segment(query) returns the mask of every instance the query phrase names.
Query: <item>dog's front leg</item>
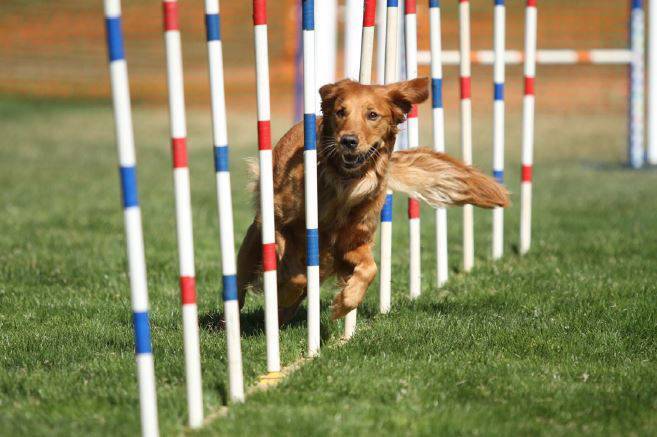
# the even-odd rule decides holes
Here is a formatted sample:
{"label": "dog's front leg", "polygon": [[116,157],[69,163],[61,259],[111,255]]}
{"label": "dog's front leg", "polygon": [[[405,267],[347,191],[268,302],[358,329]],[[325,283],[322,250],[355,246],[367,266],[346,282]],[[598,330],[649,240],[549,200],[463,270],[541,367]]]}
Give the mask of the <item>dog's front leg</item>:
{"label": "dog's front leg", "polygon": [[345,285],[341,292],[336,295],[333,301],[332,310],[332,320],[344,317],[347,313],[358,306],[362,301],[369,286],[374,279],[377,273],[377,267],[371,252],[371,246],[368,244],[362,244],[356,248],[345,253],[337,270],[339,277],[344,281]]}

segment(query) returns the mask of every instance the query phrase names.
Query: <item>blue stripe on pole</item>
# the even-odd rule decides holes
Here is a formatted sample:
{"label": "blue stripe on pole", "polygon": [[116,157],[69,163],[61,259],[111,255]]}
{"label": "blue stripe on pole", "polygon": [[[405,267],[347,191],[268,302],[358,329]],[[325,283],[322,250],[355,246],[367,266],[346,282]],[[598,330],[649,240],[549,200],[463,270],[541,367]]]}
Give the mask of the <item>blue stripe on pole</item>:
{"label": "blue stripe on pole", "polygon": [[316,150],[316,115],[313,113],[309,114],[304,114],[304,150]]}
{"label": "blue stripe on pole", "polygon": [[236,275],[224,275],[222,280],[223,284],[223,298],[224,302],[230,301],[234,301],[238,299],[237,282]]}
{"label": "blue stripe on pole", "polygon": [[504,99],[504,84],[502,83],[495,83],[494,86],[494,99],[497,101],[503,101]]}
{"label": "blue stripe on pole", "polygon": [[220,18],[219,14],[206,14],[205,18],[206,28],[206,37],[207,41],[221,41],[221,35]]}
{"label": "blue stripe on pole", "polygon": [[398,0],[387,0],[387,7],[398,7]]}
{"label": "blue stripe on pole", "polygon": [[229,171],[229,154],[227,145],[223,145],[219,146],[214,146],[214,156],[215,172],[225,172]]}
{"label": "blue stripe on pole", "polygon": [[105,18],[106,34],[109,58],[110,62],[125,59],[124,50],[123,35],[121,21],[120,17]]}
{"label": "blue stripe on pole", "polygon": [[142,312],[133,312],[133,322],[135,341],[135,354],[152,353],[150,330],[148,311]]}
{"label": "blue stripe on pole", "polygon": [[642,9],[643,7],[643,0],[633,0],[632,3],[632,8],[635,9]]}
{"label": "blue stripe on pole", "polygon": [[495,0],[495,6],[504,6],[504,0]]}
{"label": "blue stripe on pole", "polygon": [[503,184],[504,182],[504,171],[502,170],[493,170],[493,176],[494,178],[498,183]]}
{"label": "blue stripe on pole", "polygon": [[431,82],[432,90],[432,108],[443,108],[442,89],[442,79],[432,78]]}
{"label": "blue stripe on pole", "polygon": [[139,203],[138,198],[137,183],[136,168],[134,165],[129,167],[120,167],[120,176],[123,204],[124,208],[138,206]]}
{"label": "blue stripe on pole", "polygon": [[429,7],[432,8],[439,8],[440,6],[439,0],[429,0]]}
{"label": "blue stripe on pole", "polygon": [[306,262],[307,266],[319,266],[319,238],[317,229],[306,229],[307,245],[307,258]]}
{"label": "blue stripe on pole", "polygon": [[314,0],[302,0],[302,22],[303,30],[314,30]]}
{"label": "blue stripe on pole", "polygon": [[383,208],[381,212],[381,221],[384,222],[392,222],[392,210],[393,198],[392,194],[388,194],[387,193],[385,202]]}

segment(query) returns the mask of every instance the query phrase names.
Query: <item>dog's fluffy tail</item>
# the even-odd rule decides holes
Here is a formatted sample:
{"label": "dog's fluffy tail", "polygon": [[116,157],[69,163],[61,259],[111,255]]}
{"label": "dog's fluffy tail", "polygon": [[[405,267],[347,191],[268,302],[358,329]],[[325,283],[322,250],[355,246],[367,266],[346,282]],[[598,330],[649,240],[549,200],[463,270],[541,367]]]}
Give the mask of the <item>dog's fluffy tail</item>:
{"label": "dog's fluffy tail", "polygon": [[424,201],[435,207],[470,204],[484,208],[505,207],[509,204],[508,191],[503,186],[473,167],[464,164],[442,153],[435,152],[428,148],[419,148],[404,151],[394,152],[391,157],[388,184],[390,189],[408,194],[408,195]]}

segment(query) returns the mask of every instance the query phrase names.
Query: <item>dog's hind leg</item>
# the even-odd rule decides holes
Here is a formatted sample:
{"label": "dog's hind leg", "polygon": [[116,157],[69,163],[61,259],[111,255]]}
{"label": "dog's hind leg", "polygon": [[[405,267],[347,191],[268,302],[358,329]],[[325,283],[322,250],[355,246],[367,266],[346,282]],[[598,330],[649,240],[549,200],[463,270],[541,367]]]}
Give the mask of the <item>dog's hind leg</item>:
{"label": "dog's hind leg", "polygon": [[261,231],[259,225],[254,221],[249,228],[243,240],[239,250],[237,264],[237,281],[239,305],[240,309],[244,306],[246,293],[249,288],[253,288],[257,285],[259,276],[262,271]]}

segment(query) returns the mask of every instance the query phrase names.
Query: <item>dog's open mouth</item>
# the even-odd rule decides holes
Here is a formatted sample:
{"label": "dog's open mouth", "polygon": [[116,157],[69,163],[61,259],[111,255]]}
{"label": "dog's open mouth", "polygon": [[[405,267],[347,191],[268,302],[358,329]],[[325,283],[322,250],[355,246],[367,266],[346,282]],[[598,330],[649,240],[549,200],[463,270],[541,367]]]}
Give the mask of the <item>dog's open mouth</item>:
{"label": "dog's open mouth", "polygon": [[363,153],[342,153],[342,162],[345,169],[353,170],[359,167],[371,158],[376,152],[376,145],[373,145],[367,152]]}

